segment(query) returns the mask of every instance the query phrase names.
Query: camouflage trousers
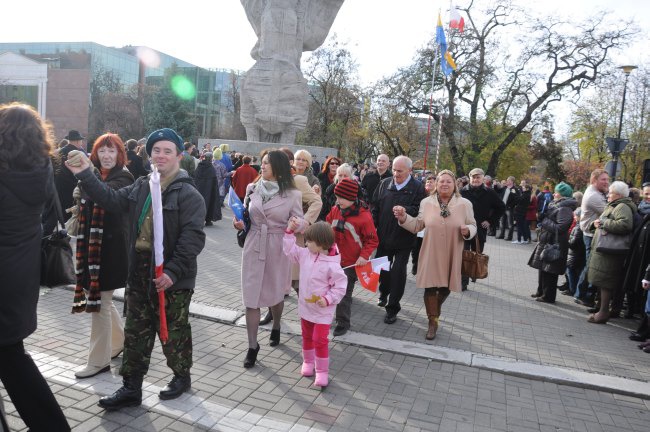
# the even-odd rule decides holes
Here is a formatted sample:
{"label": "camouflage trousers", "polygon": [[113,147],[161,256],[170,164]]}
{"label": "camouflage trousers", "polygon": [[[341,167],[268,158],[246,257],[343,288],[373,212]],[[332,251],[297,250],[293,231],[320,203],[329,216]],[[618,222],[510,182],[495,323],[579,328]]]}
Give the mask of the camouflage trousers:
{"label": "camouflage trousers", "polygon": [[[151,286],[151,253],[137,253],[135,276],[127,290],[126,301],[126,310],[125,337],[122,366],[119,373],[123,376],[143,376],[147,373],[156,336],[159,332],[159,305],[157,292]],[[192,364],[192,340],[191,327],[189,321],[189,308],[193,290],[179,290],[165,292],[165,307],[168,330],[168,340],[162,347],[169,368],[177,375],[185,376],[189,375]]]}

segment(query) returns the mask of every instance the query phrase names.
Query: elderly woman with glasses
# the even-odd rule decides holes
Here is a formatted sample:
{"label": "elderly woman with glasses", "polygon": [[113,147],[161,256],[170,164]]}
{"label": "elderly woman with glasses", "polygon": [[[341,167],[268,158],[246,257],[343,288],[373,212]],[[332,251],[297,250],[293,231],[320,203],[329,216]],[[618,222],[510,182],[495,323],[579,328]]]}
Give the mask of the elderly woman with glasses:
{"label": "elderly woman with glasses", "polygon": [[314,175],[312,168],[312,156],[308,151],[300,149],[294,154],[293,168],[295,171],[295,175],[301,175],[307,178],[309,184],[312,188],[317,185],[319,189],[318,193],[320,193],[320,182],[318,178]]}
{"label": "elderly woman with glasses", "polygon": [[394,206],[393,212],[401,227],[415,234],[426,227],[418,261],[419,265],[416,280],[416,287],[424,290],[424,303],[428,318],[428,328],[425,338],[430,341],[436,337],[442,305],[451,291],[462,292],[461,277],[462,255],[465,240],[471,239],[476,235],[477,229],[471,202],[465,198],[461,197],[454,174],[448,170],[443,170],[438,174],[431,195],[421,201],[417,218],[409,216],[403,206]]}

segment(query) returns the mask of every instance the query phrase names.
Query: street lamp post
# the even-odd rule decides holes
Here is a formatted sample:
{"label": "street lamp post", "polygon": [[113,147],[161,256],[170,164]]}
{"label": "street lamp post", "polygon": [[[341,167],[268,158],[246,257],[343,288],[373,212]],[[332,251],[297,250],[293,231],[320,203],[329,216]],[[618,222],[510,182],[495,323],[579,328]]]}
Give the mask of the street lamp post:
{"label": "street lamp post", "polygon": [[625,65],[618,68],[622,69],[625,75],[623,94],[622,101],[617,138],[610,147],[613,156],[611,177],[615,180],[618,166],[618,158],[624,147],[627,142],[623,143],[624,140],[621,139],[623,119],[625,105],[627,84],[630,73],[638,66],[630,65]]}

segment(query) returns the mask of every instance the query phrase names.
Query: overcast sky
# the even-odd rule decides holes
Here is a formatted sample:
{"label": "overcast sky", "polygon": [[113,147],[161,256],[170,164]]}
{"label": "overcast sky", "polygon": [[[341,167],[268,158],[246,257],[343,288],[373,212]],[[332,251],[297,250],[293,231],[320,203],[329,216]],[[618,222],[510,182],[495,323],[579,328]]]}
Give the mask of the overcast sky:
{"label": "overcast sky", "polygon": [[[249,54],[255,42],[255,37],[239,0],[187,0],[179,1],[157,0],[115,0],[97,3],[78,0],[48,0],[14,1],[6,0],[2,7],[3,22],[0,28],[0,42],[90,41],[110,46],[144,45],[206,68],[217,68],[246,70],[254,64]],[[446,20],[449,1],[415,0],[345,0],[330,33],[336,32],[340,41],[349,41],[349,47],[359,64],[359,73],[363,83],[368,84],[409,64],[418,48],[424,47],[434,31],[438,10],[442,10],[443,20]],[[650,30],[650,0],[546,0],[540,1],[514,0],[518,3],[535,8],[534,12],[566,20],[573,19],[580,20],[597,10],[609,10],[612,16],[622,21],[634,18],[644,30]],[[650,46],[647,32],[634,49],[617,55],[618,62],[638,64],[650,58],[638,48]],[[456,0],[459,6],[468,4],[470,0]],[[474,0],[478,4],[490,0]]]}

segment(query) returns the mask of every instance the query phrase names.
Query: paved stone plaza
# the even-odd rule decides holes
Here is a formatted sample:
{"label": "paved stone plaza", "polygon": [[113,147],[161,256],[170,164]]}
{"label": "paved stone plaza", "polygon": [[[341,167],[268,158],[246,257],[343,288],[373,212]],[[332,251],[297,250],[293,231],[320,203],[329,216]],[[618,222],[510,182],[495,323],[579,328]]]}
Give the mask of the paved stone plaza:
{"label": "paved stone plaza", "polygon": [[[159,401],[157,393],[171,377],[158,343],[154,350],[150,371],[145,378],[145,398],[142,407],[108,413],[96,406],[97,399],[120,387],[119,358],[113,362],[112,372],[81,381],[74,378],[74,370],[85,363],[90,321],[88,314],[70,314],[73,293],[67,288],[44,289],[39,304],[39,330],[25,342],[51,386],[74,431],[348,431],[646,431],[650,426],[650,357],[626,337],[636,322],[619,318],[604,326],[587,323],[585,309],[573,303],[570,297],[559,295],[556,305],[535,302],[529,297],[536,287],[537,273],[525,265],[534,245],[516,245],[489,237],[486,250],[490,257],[490,278],[471,285],[466,293],[453,293],[444,305],[437,339],[428,343],[424,338],[427,326],[421,291],[416,289],[410,275],[396,324],[383,324],[384,311],[376,306],[376,296],[356,286],[351,332],[331,341],[331,384],[322,392],[300,375],[301,351],[295,293],[286,300],[281,346],[274,349],[268,346],[268,331],[261,330],[259,363],[248,371],[241,366],[247,346],[240,292],[240,250],[226,209],[226,219],[207,229],[206,247],[199,258],[199,277],[193,300],[194,367],[192,391],[174,401]],[[3,402],[12,430],[26,430],[3,389]]]}

